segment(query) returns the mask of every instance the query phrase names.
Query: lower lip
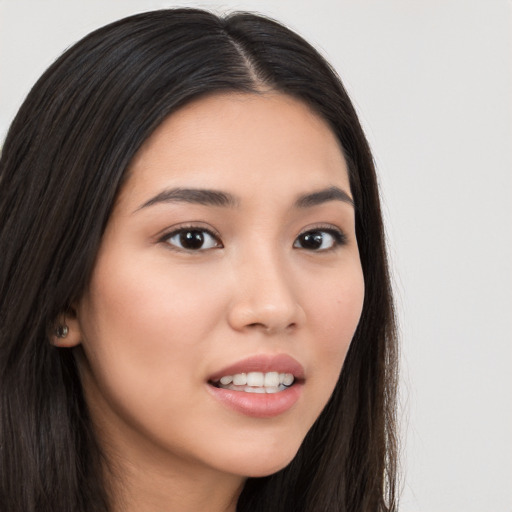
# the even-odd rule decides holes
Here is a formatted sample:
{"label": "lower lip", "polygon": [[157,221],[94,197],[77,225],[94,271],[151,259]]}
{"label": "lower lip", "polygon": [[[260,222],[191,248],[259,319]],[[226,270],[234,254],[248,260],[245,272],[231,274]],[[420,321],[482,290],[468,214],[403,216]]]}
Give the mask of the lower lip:
{"label": "lower lip", "polygon": [[213,386],[208,384],[209,391],[217,399],[225,405],[235,411],[244,415],[257,418],[272,418],[280,415],[292,408],[299,399],[301,395],[303,384],[296,381],[291,387],[279,392],[266,394],[230,390]]}

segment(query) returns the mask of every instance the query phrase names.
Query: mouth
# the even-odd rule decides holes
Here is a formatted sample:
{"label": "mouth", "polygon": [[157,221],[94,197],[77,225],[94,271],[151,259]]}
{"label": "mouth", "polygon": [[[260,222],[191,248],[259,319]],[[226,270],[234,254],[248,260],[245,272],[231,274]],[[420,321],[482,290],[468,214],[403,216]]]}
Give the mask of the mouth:
{"label": "mouth", "polygon": [[236,373],[233,375],[223,375],[220,379],[208,382],[215,387],[235,391],[250,393],[270,394],[282,392],[293,385],[296,379],[292,373],[281,373],[274,370],[269,372],[260,372]]}
{"label": "mouth", "polygon": [[293,357],[283,354],[278,355],[259,355],[240,361],[221,370],[208,378],[208,388],[213,396],[227,407],[237,412],[251,417],[268,418],[278,416],[291,409],[300,398],[305,380],[303,367]]}

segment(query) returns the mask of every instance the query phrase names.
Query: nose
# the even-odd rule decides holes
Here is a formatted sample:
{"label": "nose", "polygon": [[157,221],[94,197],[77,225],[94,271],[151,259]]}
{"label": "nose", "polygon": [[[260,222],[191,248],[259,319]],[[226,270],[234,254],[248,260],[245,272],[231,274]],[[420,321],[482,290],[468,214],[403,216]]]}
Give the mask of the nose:
{"label": "nose", "polygon": [[233,297],[228,312],[228,321],[232,328],[239,331],[259,330],[268,335],[293,331],[303,324],[305,317],[305,313],[300,301],[296,285],[289,269],[275,256],[253,254],[244,259],[243,263],[239,265],[235,272]]}

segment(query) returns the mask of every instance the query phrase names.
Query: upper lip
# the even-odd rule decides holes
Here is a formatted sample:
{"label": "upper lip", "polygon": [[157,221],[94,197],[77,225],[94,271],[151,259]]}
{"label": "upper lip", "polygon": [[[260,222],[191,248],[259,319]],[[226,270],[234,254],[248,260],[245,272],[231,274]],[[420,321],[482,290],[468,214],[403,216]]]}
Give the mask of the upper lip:
{"label": "upper lip", "polygon": [[265,373],[269,372],[288,373],[293,375],[297,379],[304,379],[304,368],[298,361],[289,355],[285,354],[269,355],[265,354],[261,354],[246,358],[217,371],[209,377],[208,381],[215,381],[224,376],[233,375],[241,373],[256,372],[260,372]]}

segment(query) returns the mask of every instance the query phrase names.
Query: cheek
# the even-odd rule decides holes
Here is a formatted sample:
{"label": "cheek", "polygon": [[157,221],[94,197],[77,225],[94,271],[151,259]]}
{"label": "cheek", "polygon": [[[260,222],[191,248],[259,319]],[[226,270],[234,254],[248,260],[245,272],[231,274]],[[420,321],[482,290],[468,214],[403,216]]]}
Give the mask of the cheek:
{"label": "cheek", "polygon": [[362,270],[359,264],[354,265],[325,281],[322,287],[313,290],[311,303],[313,323],[315,328],[324,333],[326,346],[334,351],[338,351],[343,342],[350,341],[355,331],[361,315],[365,290]]}
{"label": "cheek", "polygon": [[172,266],[164,261],[135,261],[118,257],[113,265],[101,261],[93,277],[89,295],[86,301],[86,316],[94,318],[95,323],[111,333],[114,338],[120,337],[121,333],[128,338],[138,342],[147,348],[151,345],[162,343],[166,340],[178,338],[185,344],[193,344],[201,341],[192,335],[200,329],[207,330],[210,325],[217,321],[216,311],[217,295],[216,286],[208,286],[201,274],[178,266]]}
{"label": "cheek", "polygon": [[198,402],[203,387],[205,356],[208,352],[209,334],[218,322],[222,307],[215,299],[216,287],[205,287],[202,275],[177,269],[170,270],[169,266],[153,261],[135,262],[118,255],[112,265],[105,259],[99,259],[88,291],[80,304],[79,316],[83,337],[82,344],[86,359],[81,362],[82,380],[89,404],[101,421],[121,421],[165,439],[173,417],[186,409],[190,415],[191,404]]}
{"label": "cheek", "polygon": [[315,363],[316,369],[315,375],[321,378],[314,384],[322,387],[325,392],[331,393],[338,379],[348,350],[359,321],[361,315],[364,297],[364,281],[360,265],[355,265],[352,269],[327,283],[314,293],[309,317],[312,343],[309,356]]}
{"label": "cheek", "polygon": [[200,392],[204,386],[204,380],[210,359],[220,352],[221,356],[224,345],[217,346],[211,342],[215,333],[221,332],[225,323],[227,294],[225,272],[208,264],[189,266],[178,263],[170,266],[166,252],[159,252],[157,257],[141,256],[135,259],[123,256],[130,251],[109,252],[108,258],[99,258],[88,292],[83,301],[80,313],[84,350],[87,362],[87,376],[94,385],[94,396],[106,398],[123,417],[132,417],[135,411],[146,411],[148,419],[158,408],[163,416],[172,414],[172,408],[190,407],[191,402],[184,399],[193,391]]}
{"label": "cheek", "polygon": [[[114,264],[110,265],[108,259],[99,260],[88,291],[81,303],[79,315],[83,337],[83,347],[93,373],[103,382],[117,382],[118,387],[136,387],[136,383],[147,390],[154,381],[157,387],[167,383],[171,375],[176,377],[172,385],[179,386],[180,376],[194,379],[194,373],[200,370],[204,344],[209,340],[207,335],[220,319],[214,287],[205,287],[200,275],[169,267],[153,261],[147,262],[128,260],[117,254]],[[156,378],[148,380],[148,375]]]}

